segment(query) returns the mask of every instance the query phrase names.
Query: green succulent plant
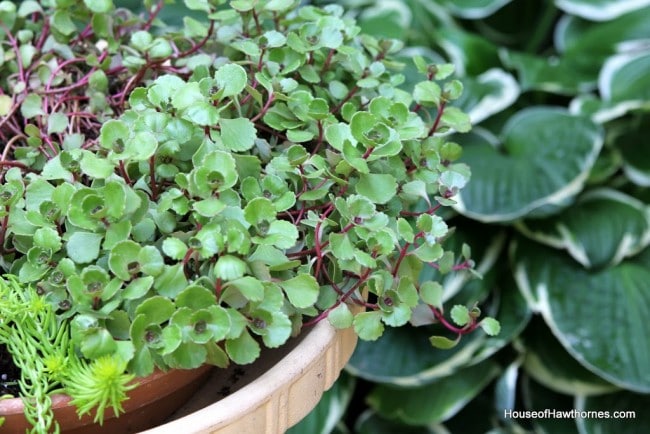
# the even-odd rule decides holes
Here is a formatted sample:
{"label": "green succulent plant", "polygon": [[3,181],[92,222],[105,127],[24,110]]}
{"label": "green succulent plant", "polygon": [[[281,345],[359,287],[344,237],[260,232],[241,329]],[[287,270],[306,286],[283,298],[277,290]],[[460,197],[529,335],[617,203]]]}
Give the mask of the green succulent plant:
{"label": "green succulent plant", "polygon": [[[458,162],[462,148],[448,139],[449,133],[469,131],[469,117],[452,104],[463,91],[449,64],[428,64],[419,56],[414,63],[421,77],[411,93],[399,88],[405,79],[397,58],[404,46],[399,41],[368,36],[337,5],[299,7],[296,0],[229,1],[184,0],[188,14],[178,28],[166,27],[159,17],[164,2],[145,2],[145,12],[137,15],[108,1],[54,1],[0,2],[0,88],[0,139],[4,144],[0,168],[0,265],[22,285],[30,286],[55,310],[57,321],[68,326],[73,353],[102,364],[110,357],[125,364],[126,372],[143,377],[158,368],[195,368],[204,364],[251,363],[264,347],[278,347],[305,327],[327,318],[337,328],[353,327],[362,339],[377,340],[386,326],[405,326],[417,310],[419,323],[442,323],[453,337],[433,336],[431,343],[442,348],[456,345],[462,335],[481,327],[489,334],[498,334],[499,324],[491,318],[481,319],[478,307],[455,305],[447,321],[442,303],[442,285],[421,279],[422,269],[435,268],[439,274],[471,272],[474,265],[467,245],[457,257],[442,245],[451,233],[443,214],[470,178],[469,166]],[[84,411],[98,403],[100,412],[109,404],[88,399],[79,386],[60,381]]]}

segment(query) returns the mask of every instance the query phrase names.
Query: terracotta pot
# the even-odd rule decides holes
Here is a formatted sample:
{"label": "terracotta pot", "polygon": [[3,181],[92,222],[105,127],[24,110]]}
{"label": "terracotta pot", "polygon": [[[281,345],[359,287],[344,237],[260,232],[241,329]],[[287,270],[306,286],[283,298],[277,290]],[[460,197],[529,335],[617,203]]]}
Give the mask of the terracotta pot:
{"label": "terracotta pot", "polygon": [[[132,433],[152,427],[142,434],[216,433],[221,434],[271,434],[282,433],[305,417],[317,404],[325,390],[330,388],[351,356],[357,342],[357,336],[352,329],[336,330],[326,321],[322,321],[311,329],[280,348],[271,350],[265,349],[260,359],[250,365],[211,370],[207,367],[191,371],[169,371],[139,380],[141,386],[131,392],[130,397],[123,405],[127,413],[115,418],[109,411],[102,427],[92,424],[92,417],[77,418],[74,407],[67,405],[69,398],[61,395],[53,397],[56,417],[66,434]],[[23,434],[28,426],[22,414],[22,401],[18,399],[0,400],[0,416],[8,417],[0,431],[4,434]],[[184,386],[175,382],[177,377],[184,379]],[[144,396],[145,402],[138,403],[139,396]],[[157,389],[157,383],[162,383],[162,390]],[[155,396],[163,399],[154,402]]]}
{"label": "terracotta pot", "polygon": [[265,350],[261,359],[248,366],[234,366],[226,370],[215,370],[206,384],[181,410],[174,415],[174,420],[141,434],[215,433],[222,434],[271,434],[282,433],[305,417],[317,404],[325,390],[330,388],[351,356],[357,341],[357,336],[352,329],[336,330],[326,321],[321,321],[311,330],[289,344],[277,350]]}
{"label": "terracotta pot", "polygon": [[[123,403],[125,413],[116,418],[112,410],[107,410],[103,425],[94,424],[91,416],[87,415],[80,419],[77,415],[75,407],[68,404],[70,397],[63,395],[54,395],[52,399],[55,416],[61,428],[61,432],[68,434],[100,434],[133,433],[159,424],[166,419],[185,402],[205,381],[209,376],[212,367],[207,366],[194,370],[171,370],[167,372],[158,371],[148,377],[138,379],[139,386],[129,393],[129,399]],[[0,429],[3,434],[24,434],[30,426],[23,415],[23,404],[20,398],[0,400],[0,417],[5,417],[4,425]]]}

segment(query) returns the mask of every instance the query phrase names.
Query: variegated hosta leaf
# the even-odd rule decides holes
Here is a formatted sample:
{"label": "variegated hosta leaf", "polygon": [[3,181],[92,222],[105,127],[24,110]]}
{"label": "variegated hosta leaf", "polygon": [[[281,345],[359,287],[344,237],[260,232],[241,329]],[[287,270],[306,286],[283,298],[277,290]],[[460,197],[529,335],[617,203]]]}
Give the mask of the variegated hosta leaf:
{"label": "variegated hosta leaf", "polygon": [[566,249],[573,258],[587,268],[594,268],[615,265],[625,258],[639,252],[650,243],[650,207],[636,199],[614,190],[600,189],[589,192],[578,199],[577,203],[560,214],[544,220],[526,220],[518,223],[517,228],[526,235],[544,244],[557,248]]}
{"label": "variegated hosta leaf", "polygon": [[598,87],[601,100],[583,96],[576,99],[571,105],[572,111],[579,113],[591,115],[595,122],[603,123],[620,117],[633,110],[650,110],[650,79],[646,73],[650,67],[650,43],[644,51],[619,54],[608,58],[601,69],[598,82]]}
{"label": "variegated hosta leaf", "polygon": [[585,118],[572,116],[562,109],[547,107],[535,107],[523,110],[511,117],[503,129],[500,139],[488,136],[466,135],[458,140],[465,145],[462,160],[472,168],[472,181],[457,198],[456,210],[468,217],[485,222],[506,222],[529,216],[542,216],[554,213],[567,206],[582,189],[586,178],[600,151],[603,141],[601,128]]}
{"label": "variegated hosta leaf", "polygon": [[493,68],[476,77],[465,77],[463,81],[464,89],[462,95],[454,104],[458,106],[470,116],[472,124],[477,124],[489,117],[504,110],[513,104],[519,96],[520,92],[519,85],[513,76],[498,68]]}
{"label": "variegated hosta leaf", "polygon": [[607,393],[619,389],[581,366],[561,345],[546,326],[542,320],[539,319],[530,323],[522,337],[522,343],[525,349],[525,356],[523,368],[530,376],[548,388],[557,392],[571,395],[575,394],[590,395]]}
{"label": "variegated hosta leaf", "polygon": [[513,0],[442,0],[440,3],[453,14],[459,17],[469,19],[479,19],[488,17]]}
{"label": "variegated hosta leaf", "polygon": [[555,0],[556,6],[566,12],[589,20],[598,21],[608,21],[627,13],[631,13],[646,6],[650,5],[650,0]]}
{"label": "variegated hosta leaf", "polygon": [[647,319],[650,315],[650,250],[646,249],[634,257],[614,266],[597,271],[586,270],[572,259],[548,248],[525,240],[519,240],[514,245],[511,252],[515,276],[520,289],[533,309],[539,311],[553,333],[565,349],[584,367],[617,386],[642,393],[650,393],[650,345]]}
{"label": "variegated hosta leaf", "polygon": [[468,367],[452,375],[442,378],[434,383],[418,387],[408,388],[397,388],[386,385],[377,386],[368,397],[369,406],[389,419],[396,419],[410,425],[425,425],[443,421],[452,417],[470,401],[499,374],[500,369],[494,361],[488,360],[479,364]]}
{"label": "variegated hosta leaf", "polygon": [[592,414],[608,412],[611,417],[593,418],[577,418],[576,423],[580,434],[592,433],[607,434],[634,434],[642,432],[647,432],[650,427],[650,414],[647,410],[650,406],[650,396],[646,394],[638,394],[626,391],[598,396],[577,396],[574,403],[575,410],[593,412]]}

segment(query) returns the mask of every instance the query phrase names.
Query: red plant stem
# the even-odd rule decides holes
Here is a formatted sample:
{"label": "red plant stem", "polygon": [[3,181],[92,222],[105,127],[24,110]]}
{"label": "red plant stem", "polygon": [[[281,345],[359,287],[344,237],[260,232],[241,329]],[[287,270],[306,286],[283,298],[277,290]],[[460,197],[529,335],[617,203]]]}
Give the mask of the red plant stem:
{"label": "red plant stem", "polygon": [[149,163],[150,179],[150,185],[152,193],[152,200],[157,201],[158,195],[158,187],[156,183],[155,174],[155,156],[151,156],[150,159]]}
{"label": "red plant stem", "polygon": [[441,206],[442,205],[438,204],[434,206],[425,211],[418,212],[404,211],[400,211],[400,215],[405,216],[418,216],[424,214],[434,214]]}
{"label": "red plant stem", "polygon": [[5,209],[5,215],[0,226],[0,251],[4,252],[4,246],[6,233],[8,226],[8,222],[10,210],[10,206],[6,204]]}
{"label": "red plant stem", "polygon": [[217,300],[220,300],[222,292],[222,280],[221,278],[217,278],[215,282],[215,295]]}
{"label": "red plant stem", "polygon": [[147,21],[142,27],[143,30],[149,30],[151,27],[154,21],[162,9],[164,5],[164,0],[159,0],[158,2],[152,10]]}
{"label": "red plant stem", "polygon": [[446,101],[442,100],[439,107],[437,115],[434,122],[427,135],[427,137],[431,137],[435,132],[437,129],[444,111],[446,105]]}
{"label": "red plant stem", "polygon": [[[187,50],[183,52],[179,53],[174,57],[179,58],[183,58],[188,56],[194,53],[199,50],[205,45],[212,35],[214,29],[215,21],[210,19],[210,24],[206,36],[200,41]],[[168,59],[164,59],[158,62],[161,63]]]}
{"label": "red plant stem", "polygon": [[321,72],[321,76],[325,74],[329,68],[333,57],[336,51],[335,49],[330,49],[328,53],[327,57],[323,65]]}
{"label": "red plant stem", "polygon": [[397,276],[400,267],[402,262],[406,255],[411,244],[411,243],[405,243],[400,250],[400,253],[391,273],[393,277]]}
{"label": "red plant stem", "polygon": [[20,162],[16,161],[0,161],[0,166],[18,167],[22,169],[29,172],[36,173],[36,171]]}
{"label": "red plant stem", "polygon": [[249,120],[253,123],[255,123],[256,122],[266,114],[275,98],[275,94],[271,93],[267,101],[258,114],[254,116],[254,117]]}
{"label": "red plant stem", "polygon": [[[14,53],[20,53],[18,44],[16,40],[13,35],[4,23],[0,22],[0,26],[4,31],[10,43]],[[16,61],[18,68],[18,76],[19,80],[27,84],[27,78],[25,74],[24,66],[22,62],[22,56],[18,55],[16,57]],[[28,87],[29,86],[25,86],[23,93],[27,94]]]}
{"label": "red plant stem", "polygon": [[360,88],[359,87],[355,85],[348,93],[339,104],[330,110],[330,113],[335,114],[339,112],[343,105],[356,95]]}
{"label": "red plant stem", "polygon": [[330,307],[322,312],[320,314],[302,325],[305,327],[314,325],[322,320],[328,316],[330,312],[348,299],[361,285],[367,281],[369,274],[370,276],[371,269],[368,267],[351,288],[338,299],[335,304]]}
{"label": "red plant stem", "polygon": [[[452,266],[451,270],[453,271],[457,271],[466,270],[472,267],[468,261],[462,261],[464,262]],[[439,269],[439,264],[433,262],[429,262],[428,265],[436,269]]]}
{"label": "red plant stem", "polygon": [[43,46],[49,35],[50,25],[49,19],[48,17],[44,17],[43,24],[39,38],[36,43],[35,47],[39,52],[41,51]]}
{"label": "red plant stem", "polygon": [[262,28],[260,23],[259,18],[255,9],[253,8],[251,11],[256,26],[256,30],[258,35],[262,33]]}
{"label": "red plant stem", "polygon": [[470,333],[478,327],[478,324],[474,318],[471,318],[468,324],[462,328],[457,327],[448,322],[444,317],[444,316],[436,307],[429,305],[429,307],[435,317],[444,327],[453,332],[459,335],[464,335]]}
{"label": "red plant stem", "polygon": [[122,175],[125,180],[129,185],[133,185],[133,184],[126,170],[123,159],[122,161],[121,159],[119,162],[119,168]]}
{"label": "red plant stem", "polygon": [[316,146],[315,145],[313,152],[312,150],[312,155],[313,155],[317,154],[320,149],[322,145],[324,136],[324,132],[322,123],[319,119],[317,122],[318,134],[318,136]]}

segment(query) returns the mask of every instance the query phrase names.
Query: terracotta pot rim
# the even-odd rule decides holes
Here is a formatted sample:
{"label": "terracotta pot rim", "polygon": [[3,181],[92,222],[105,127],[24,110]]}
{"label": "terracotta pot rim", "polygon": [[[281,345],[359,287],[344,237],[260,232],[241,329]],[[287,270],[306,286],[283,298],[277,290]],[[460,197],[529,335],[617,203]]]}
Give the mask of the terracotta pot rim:
{"label": "terracotta pot rim", "polygon": [[[350,329],[336,330],[325,320],[317,324],[305,334],[301,342],[284,356],[281,360],[250,383],[233,393],[199,410],[160,426],[142,432],[141,434],[174,434],[187,431],[190,426],[193,433],[215,433],[282,432],[305,416],[318,401],[323,391],[329,389],[336,379],[349,358],[357,340],[357,335]],[[267,406],[282,414],[272,415],[280,421],[267,421],[265,431],[251,431],[252,427],[249,423],[257,423],[256,429],[262,427],[251,414]],[[292,396],[290,384],[302,381],[314,382],[318,383],[310,392],[310,396]],[[268,427],[269,422],[275,426]],[[278,399],[282,402],[272,402]],[[230,426],[239,423],[237,427]],[[313,405],[306,403],[313,401]]]}

